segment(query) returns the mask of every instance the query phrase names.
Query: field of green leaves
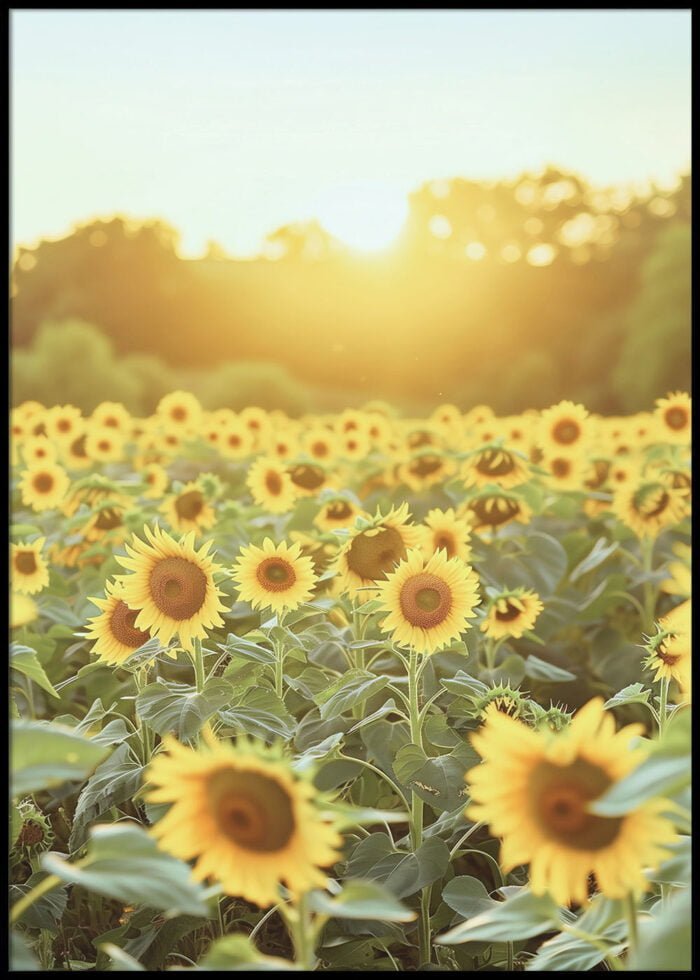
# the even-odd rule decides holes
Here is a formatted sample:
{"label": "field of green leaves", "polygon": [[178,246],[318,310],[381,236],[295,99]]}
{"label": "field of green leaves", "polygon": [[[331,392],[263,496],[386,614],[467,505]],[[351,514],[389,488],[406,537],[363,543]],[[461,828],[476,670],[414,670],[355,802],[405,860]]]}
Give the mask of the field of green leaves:
{"label": "field of green leaves", "polygon": [[172,392],[149,418],[133,418],[120,403],[101,403],[88,418],[72,405],[20,404],[11,413],[10,641],[11,707],[10,896],[13,970],[444,970],[690,970],[690,446],[691,404],[687,394],[675,391],[638,415],[603,419],[570,402],[503,418],[482,405],[465,412],[444,404],[424,419],[401,418],[385,403],[300,420],[255,408],[206,412],[189,393]]}

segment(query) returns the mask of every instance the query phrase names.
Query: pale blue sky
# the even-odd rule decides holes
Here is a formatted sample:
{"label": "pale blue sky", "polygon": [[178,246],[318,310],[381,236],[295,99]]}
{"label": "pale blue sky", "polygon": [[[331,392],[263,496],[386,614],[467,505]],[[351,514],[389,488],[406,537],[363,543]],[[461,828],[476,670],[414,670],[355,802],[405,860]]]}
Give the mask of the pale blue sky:
{"label": "pale blue sky", "polygon": [[334,202],[376,201],[377,220],[395,221],[396,202],[426,179],[447,176],[501,178],[551,162],[577,171],[601,184],[657,177],[667,181],[690,164],[690,15],[688,11],[69,11],[19,10],[11,12],[12,74],[12,193],[14,241],[30,245],[39,237],[65,235],[73,222],[119,211],[138,217],[162,216],[182,231],[184,249],[192,255],[211,237],[238,255],[254,252],[265,234],[284,222],[332,215]]}

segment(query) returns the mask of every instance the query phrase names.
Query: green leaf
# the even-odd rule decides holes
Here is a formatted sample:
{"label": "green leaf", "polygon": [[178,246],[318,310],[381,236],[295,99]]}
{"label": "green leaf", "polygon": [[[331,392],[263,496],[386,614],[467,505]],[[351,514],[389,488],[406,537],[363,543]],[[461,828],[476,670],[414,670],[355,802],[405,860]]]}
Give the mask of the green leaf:
{"label": "green leaf", "polygon": [[280,736],[287,739],[293,734],[295,722],[287,710],[282,699],[269,689],[260,687],[248,687],[235,705],[219,712],[219,718],[235,730],[266,739],[272,736]]}
{"label": "green leaf", "polygon": [[602,537],[597,540],[588,554],[572,571],[569,576],[569,581],[573,583],[582,576],[600,565],[618,549],[620,543],[615,541],[608,543],[606,538]]}
{"label": "green leaf", "polygon": [[387,922],[410,922],[416,918],[416,913],[406,907],[386,888],[374,881],[351,880],[346,882],[339,894],[331,897],[327,893],[316,890],[311,893],[309,904],[313,911],[336,918],[363,919],[375,919]]}
{"label": "green leaf", "polygon": [[649,697],[651,693],[649,689],[644,689],[644,685],[640,682],[629,685],[614,695],[605,702],[604,708],[608,709],[626,704],[637,703],[648,703]]}
{"label": "green leaf", "polygon": [[[28,928],[54,930],[66,909],[67,901],[67,891],[65,887],[53,889],[39,898],[19,917],[19,921]],[[10,891],[12,905],[29,892],[41,881],[45,879],[45,875],[41,872],[35,872],[21,885],[12,885]]]}
{"label": "green leaf", "polygon": [[447,945],[457,944],[474,941],[511,941],[530,938],[557,927],[559,923],[557,906],[549,896],[534,896],[528,889],[524,888],[503,902],[494,903],[492,907],[448,931],[435,939],[436,943]]}
{"label": "green leaf", "polygon": [[468,745],[463,744],[452,753],[429,759],[421,747],[411,742],[399,748],[393,767],[397,780],[439,810],[451,810],[456,808],[466,795],[464,779],[465,773],[470,766],[478,761],[478,757]]}
{"label": "green leaf", "polygon": [[461,697],[465,697],[471,700],[475,697],[481,697],[489,690],[488,686],[481,681],[462,671],[457,671],[453,678],[440,678],[440,684],[451,693]]}
{"label": "green leaf", "polygon": [[490,897],[483,883],[477,878],[470,876],[459,876],[452,879],[445,887],[442,892],[443,901],[452,909],[457,912],[466,919],[470,919],[490,909],[495,903]]}
{"label": "green leaf", "polygon": [[172,682],[157,682],[149,685],[140,692],[136,699],[136,712],[160,736],[174,732],[181,740],[190,740],[198,733],[206,721],[220,709],[234,701],[235,697],[235,687],[231,682],[222,678],[209,678],[200,693],[193,686]]}
{"label": "green leaf", "polygon": [[12,720],[11,752],[12,766],[12,792],[15,796],[57,786],[68,780],[84,780],[110,753],[110,748],[98,744],[66,727],[43,721]]}
{"label": "green leaf", "polygon": [[[266,664],[273,664],[275,661],[275,652],[245,637],[240,637],[234,634],[229,634],[225,644],[220,648],[228,653],[237,655],[246,659],[251,659],[259,663]],[[262,639],[265,634],[258,634]]]}
{"label": "green leaf", "polygon": [[248,936],[242,934],[226,935],[215,941],[199,964],[200,969],[210,971],[235,971],[242,970],[269,971],[288,970],[295,971],[299,969],[295,964],[281,958],[264,955],[258,951]]}
{"label": "green leaf", "polygon": [[111,959],[110,968],[111,972],[117,971],[130,972],[141,971],[145,972],[145,967],[137,960],[119,947],[112,943],[102,943],[97,947]]}
{"label": "green leaf", "polygon": [[10,968],[11,972],[36,972],[41,971],[41,967],[37,959],[31,950],[24,935],[17,930],[12,930],[11,937]]}
{"label": "green leaf", "polygon": [[59,699],[60,695],[51,683],[43,667],[39,662],[36,651],[29,647],[13,642],[10,647],[10,666],[27,677],[48,693]]}
{"label": "green leaf", "polygon": [[576,680],[576,675],[569,671],[542,660],[534,655],[530,654],[525,661],[525,675],[532,679],[538,680],[555,681],[567,681]]}
{"label": "green leaf", "polygon": [[644,871],[646,876],[652,882],[678,886],[689,886],[691,882],[692,864],[691,836],[683,835],[675,842],[665,845],[666,849],[672,852],[672,856],[663,862],[656,869]]}
{"label": "green leaf", "polygon": [[127,904],[142,905],[158,910],[205,916],[209,910],[204,900],[204,888],[192,880],[189,865],[159,850],[155,840],[144,830],[132,821],[114,824],[96,826],[91,829],[87,856],[79,862],[71,865],[62,854],[50,853],[42,855],[41,861],[43,869],[69,884],[77,884],[91,891]]}
{"label": "green leaf", "polygon": [[627,970],[667,972],[676,971],[688,971],[692,970],[691,895],[689,888],[670,896],[667,905],[661,907],[660,913],[653,919],[639,918],[639,942],[637,948],[632,952],[627,965]]}
{"label": "green leaf", "polygon": [[386,686],[389,682],[389,678],[385,676],[377,676],[367,671],[356,668],[349,671],[314,697],[319,708],[322,720],[330,720],[341,715],[352,707],[363,703]]}
{"label": "green leaf", "polygon": [[95,771],[81,791],[75,810],[69,845],[71,852],[76,851],[85,842],[87,825],[111,808],[133,798],[141,786],[143,767],[134,757],[128,745],[120,745]]}

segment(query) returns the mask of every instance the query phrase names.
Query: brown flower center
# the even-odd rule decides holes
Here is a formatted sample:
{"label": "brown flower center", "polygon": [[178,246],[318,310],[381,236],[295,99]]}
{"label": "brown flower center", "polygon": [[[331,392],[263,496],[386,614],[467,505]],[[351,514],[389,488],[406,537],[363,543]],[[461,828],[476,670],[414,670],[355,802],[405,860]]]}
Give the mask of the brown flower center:
{"label": "brown flower center", "polygon": [[268,470],[265,476],[265,485],[269,493],[274,496],[280,495],[283,488],[283,482],[278,472],[272,470]]}
{"label": "brown flower center", "polygon": [[666,424],[671,428],[678,431],[683,429],[686,425],[688,421],[688,414],[685,408],[675,406],[666,410],[664,417]]}
{"label": "brown flower center", "polygon": [[239,771],[229,768],[214,773],[209,779],[207,787],[208,798],[220,832],[243,849],[259,852],[275,852],[285,847],[295,831],[295,819],[291,800],[285,789],[275,780],[256,772]]}
{"label": "brown flower center", "polygon": [[72,424],[70,420],[65,418],[61,418],[63,419],[59,419],[56,426],[59,432],[65,433],[70,431],[72,427]]}
{"label": "brown flower center", "polygon": [[571,465],[570,461],[562,458],[556,458],[551,461],[551,471],[553,475],[558,478],[564,478],[569,475],[571,469]]}
{"label": "brown flower center", "polygon": [[237,434],[234,433],[229,435],[227,441],[229,446],[235,448],[239,447],[241,443],[241,437]]}
{"label": "brown flower center", "polygon": [[15,560],[15,567],[18,572],[24,575],[32,575],[37,569],[36,557],[34,551],[20,551],[16,553]]}
{"label": "brown flower center", "polygon": [[149,633],[136,628],[135,622],[140,610],[130,609],[125,602],[119,600],[113,610],[110,620],[110,630],[115,639],[126,646],[136,649],[146,643],[150,637]]}
{"label": "brown flower center", "polygon": [[516,500],[504,497],[489,497],[476,499],[469,505],[469,509],[476,515],[480,523],[486,525],[494,527],[506,523],[517,516],[520,510],[520,506]]}
{"label": "brown flower center", "polygon": [[552,431],[552,436],[555,442],[565,445],[569,445],[575,442],[579,437],[581,433],[581,429],[578,423],[572,419],[561,419],[554,427]]}
{"label": "brown flower center", "polygon": [[407,441],[410,448],[418,448],[425,445],[431,445],[433,442],[433,437],[431,433],[424,431],[418,431],[409,434]]}
{"label": "brown flower center", "polygon": [[505,476],[512,472],[515,467],[515,462],[513,456],[508,452],[501,450],[485,450],[479,454],[475,467],[478,472],[485,476]]}
{"label": "brown flower center", "polygon": [[122,525],[121,515],[117,510],[108,508],[100,511],[95,523],[95,527],[101,530],[110,530]]}
{"label": "brown flower center", "polygon": [[344,520],[348,518],[352,515],[352,508],[348,502],[344,501],[334,501],[327,506],[326,513],[326,517],[330,520]]}
{"label": "brown flower center", "polygon": [[647,520],[661,515],[667,507],[670,501],[670,497],[667,491],[661,487],[655,486],[643,487],[634,497],[634,506],[638,513]]}
{"label": "brown flower center", "polygon": [[266,591],[276,593],[286,591],[293,586],[297,579],[296,573],[292,564],[284,559],[276,556],[263,559],[256,569],[256,576],[260,584]]}
{"label": "brown flower center", "polygon": [[362,532],[353,539],[347,554],[348,568],[363,580],[375,580],[386,577],[398,562],[406,557],[406,549],[400,533],[393,527],[379,527]]}
{"label": "brown flower center", "polygon": [[70,448],[72,455],[79,458],[85,458],[87,454],[85,448],[86,436],[83,434],[72,442]]}
{"label": "brown flower center", "polygon": [[187,417],[187,413],[186,409],[182,406],[174,406],[171,410],[170,414],[172,419],[177,422],[183,422]]}
{"label": "brown flower center", "polygon": [[119,421],[113,416],[109,416],[104,419],[104,425],[108,427],[112,427],[117,428],[119,427]]}
{"label": "brown flower center", "polygon": [[428,629],[438,626],[447,618],[452,607],[452,593],[447,583],[440,577],[430,573],[423,572],[414,575],[405,582],[401,588],[399,599],[403,616],[413,626]]}
{"label": "brown flower center", "polygon": [[328,455],[329,449],[328,444],[322,441],[318,440],[313,443],[311,447],[311,451],[314,456],[322,458]]}
{"label": "brown flower center", "polygon": [[207,578],[202,569],[192,562],[184,558],[172,556],[159,560],[152,570],[150,576],[150,590],[152,599],[159,611],[176,620],[190,619],[201,609],[205,601],[207,588]]}
{"label": "brown flower center", "polygon": [[516,619],[522,614],[522,611],[510,602],[511,601],[505,600],[506,609],[502,612],[497,606],[495,609],[495,618],[502,622],[510,622]]}
{"label": "brown flower center", "polygon": [[434,535],[433,544],[435,551],[440,550],[444,550],[449,558],[453,557],[456,552],[456,543],[453,535],[445,531],[441,531]]}
{"label": "brown flower center", "polygon": [[409,469],[412,474],[419,477],[425,477],[433,474],[442,467],[442,458],[435,456],[423,456],[409,464]]}
{"label": "brown flower center", "polygon": [[293,467],[290,474],[292,481],[298,486],[306,490],[314,490],[321,486],[325,479],[325,474],[322,469],[308,465],[303,464]]}
{"label": "brown flower center", "polygon": [[174,506],[178,517],[182,520],[188,520],[192,521],[196,519],[202,511],[204,507],[204,497],[200,490],[194,490],[185,493],[179,496],[175,499]]}
{"label": "brown flower center", "polygon": [[43,472],[36,475],[33,479],[33,488],[39,493],[48,493],[53,489],[54,483],[53,475]]}
{"label": "brown flower center", "polygon": [[623,822],[622,818],[605,818],[587,812],[588,804],[599,797],[611,784],[612,780],[604,770],[580,757],[567,766],[557,766],[548,762],[540,762],[530,777],[530,803],[533,815],[547,836],[575,850],[601,850],[613,842],[617,837]]}
{"label": "brown flower center", "polygon": [[610,468],[609,462],[605,460],[593,460],[593,476],[584,482],[584,486],[590,490],[595,490],[604,484],[608,476]]}

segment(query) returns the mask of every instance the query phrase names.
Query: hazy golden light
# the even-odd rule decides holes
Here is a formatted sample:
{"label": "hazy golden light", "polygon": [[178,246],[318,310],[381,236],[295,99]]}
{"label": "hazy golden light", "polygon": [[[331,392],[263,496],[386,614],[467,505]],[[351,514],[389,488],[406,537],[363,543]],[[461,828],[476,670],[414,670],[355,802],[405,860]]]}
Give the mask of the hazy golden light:
{"label": "hazy golden light", "polygon": [[365,182],[340,187],[318,199],[315,205],[315,216],[324,229],[346,246],[361,252],[372,252],[381,251],[391,246],[399,235],[409,214],[408,201],[405,192],[384,184]]}

